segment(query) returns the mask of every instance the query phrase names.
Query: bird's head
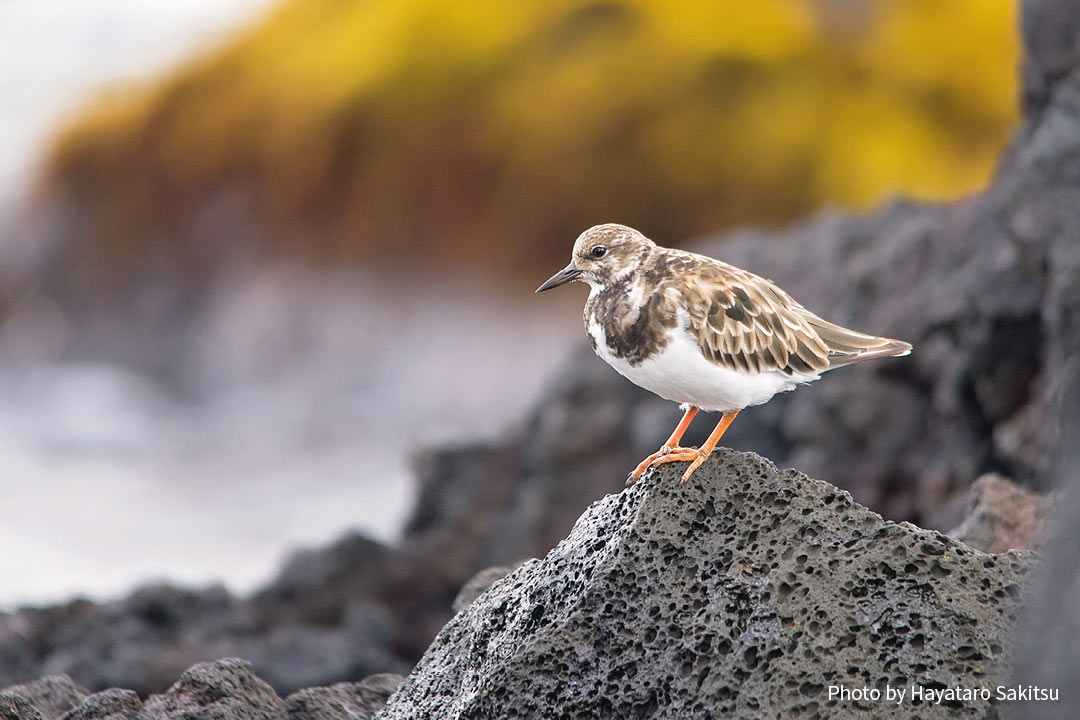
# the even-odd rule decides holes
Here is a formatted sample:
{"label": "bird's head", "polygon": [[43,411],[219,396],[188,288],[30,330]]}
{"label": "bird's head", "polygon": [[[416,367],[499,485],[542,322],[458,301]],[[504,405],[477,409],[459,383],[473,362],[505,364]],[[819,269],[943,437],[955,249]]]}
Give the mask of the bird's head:
{"label": "bird's head", "polygon": [[605,224],[594,226],[583,232],[574,243],[571,262],[563,269],[544,282],[535,292],[541,292],[578,280],[586,282],[593,288],[601,288],[630,275],[637,270],[656,246],[653,242],[636,230],[620,224]]}

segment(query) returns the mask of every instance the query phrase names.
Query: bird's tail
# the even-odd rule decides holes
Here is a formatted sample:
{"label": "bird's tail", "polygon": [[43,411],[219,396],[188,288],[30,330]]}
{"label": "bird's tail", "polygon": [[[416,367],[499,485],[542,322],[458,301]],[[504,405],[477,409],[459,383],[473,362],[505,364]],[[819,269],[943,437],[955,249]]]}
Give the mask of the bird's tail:
{"label": "bird's tail", "polygon": [[912,344],[903,341],[869,335],[838,326],[828,322],[807,312],[804,317],[828,348],[830,368],[881,357],[905,356],[911,352]]}

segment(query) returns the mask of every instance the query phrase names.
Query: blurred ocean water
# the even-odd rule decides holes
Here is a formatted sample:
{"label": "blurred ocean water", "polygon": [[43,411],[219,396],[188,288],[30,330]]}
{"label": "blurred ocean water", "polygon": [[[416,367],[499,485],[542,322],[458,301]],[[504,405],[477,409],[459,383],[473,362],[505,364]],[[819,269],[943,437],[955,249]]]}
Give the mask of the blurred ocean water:
{"label": "blurred ocean water", "polygon": [[580,332],[573,309],[552,320],[551,303],[538,303],[530,293],[515,299],[449,285],[419,284],[408,293],[390,292],[383,281],[345,272],[334,278],[284,267],[235,281],[213,298],[211,310],[191,332],[190,390],[181,396],[172,387],[115,364],[16,360],[0,366],[0,499],[6,520],[0,524],[0,578],[0,606],[61,599],[76,593],[111,597],[152,578],[199,584],[219,580],[242,592],[269,578],[288,551],[330,540],[351,527],[388,542],[397,536],[414,498],[411,455],[430,445],[496,437],[521,418]]}

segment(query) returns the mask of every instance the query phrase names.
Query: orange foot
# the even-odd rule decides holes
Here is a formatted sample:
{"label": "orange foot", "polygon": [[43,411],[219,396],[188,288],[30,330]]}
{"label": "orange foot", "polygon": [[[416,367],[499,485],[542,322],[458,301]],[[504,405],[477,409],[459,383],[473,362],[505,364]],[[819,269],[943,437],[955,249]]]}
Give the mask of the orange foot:
{"label": "orange foot", "polygon": [[676,431],[660,450],[647,458],[638,465],[628,478],[628,484],[632,484],[652,465],[657,465],[673,462],[691,462],[682,477],[683,482],[687,481],[709,456],[726,430],[737,415],[739,410],[726,411],[701,449],[672,446],[682,435],[697,409],[692,407],[687,410],[682,421]]}
{"label": "orange foot", "polygon": [[656,459],[653,463],[657,465],[673,462],[690,462],[689,466],[682,476],[682,481],[686,482],[696,470],[707,458],[711,451],[711,447],[707,450],[704,448],[699,449],[693,448],[676,448],[670,453]]}
{"label": "orange foot", "polygon": [[[635,470],[629,475],[627,484],[631,485],[636,482],[647,469],[661,458],[667,457],[672,453],[696,452],[696,448],[689,448],[677,446],[671,447],[665,445],[639,463]],[[669,462],[669,460],[665,460],[661,462]]]}

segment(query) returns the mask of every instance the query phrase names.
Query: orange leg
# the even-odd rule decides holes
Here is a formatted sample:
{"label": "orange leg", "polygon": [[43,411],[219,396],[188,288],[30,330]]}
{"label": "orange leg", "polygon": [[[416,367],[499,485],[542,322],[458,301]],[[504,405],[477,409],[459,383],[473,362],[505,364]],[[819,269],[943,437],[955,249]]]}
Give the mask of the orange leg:
{"label": "orange leg", "polygon": [[630,484],[636,481],[655,460],[676,450],[686,449],[678,447],[679,442],[693,419],[699,411],[698,407],[688,406],[681,420],[671,435],[659,450],[646,458],[637,466],[628,479]]}
{"label": "orange leg", "polygon": [[725,412],[704,445],[700,449],[678,448],[667,454],[653,460],[656,465],[672,462],[689,461],[690,465],[683,475],[682,480],[687,481],[698,467],[705,461],[714,449],[720,439],[740,411]]}

